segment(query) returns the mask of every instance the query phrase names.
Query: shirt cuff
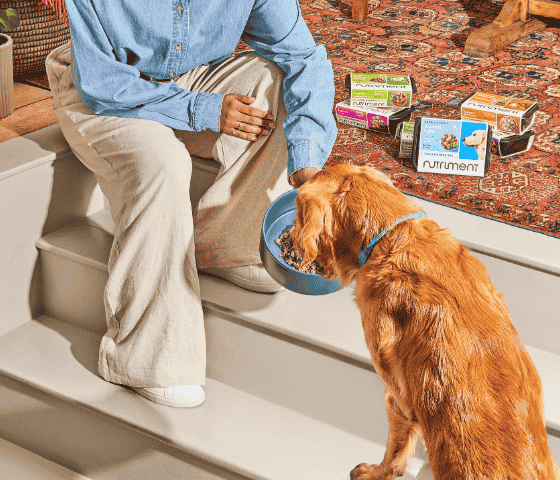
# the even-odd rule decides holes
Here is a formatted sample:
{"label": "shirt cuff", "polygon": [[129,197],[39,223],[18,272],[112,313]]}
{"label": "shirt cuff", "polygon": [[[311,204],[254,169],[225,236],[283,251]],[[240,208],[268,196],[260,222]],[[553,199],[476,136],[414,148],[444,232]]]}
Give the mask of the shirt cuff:
{"label": "shirt cuff", "polygon": [[196,98],[194,106],[194,112],[192,124],[194,131],[213,130],[211,131],[220,132],[220,120],[222,104],[225,95],[212,93],[200,92],[196,92]]}
{"label": "shirt cuff", "polygon": [[288,179],[296,171],[306,167],[313,167],[321,170],[326,162],[326,159],[319,145],[313,142],[304,142],[292,145],[288,149],[288,170],[287,168]]}

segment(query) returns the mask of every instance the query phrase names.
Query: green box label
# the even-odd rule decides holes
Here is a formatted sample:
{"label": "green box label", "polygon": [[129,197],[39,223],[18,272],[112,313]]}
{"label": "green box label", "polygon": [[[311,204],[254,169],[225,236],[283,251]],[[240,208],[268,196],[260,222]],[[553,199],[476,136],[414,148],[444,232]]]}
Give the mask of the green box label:
{"label": "green box label", "polygon": [[380,90],[352,90],[352,99],[368,99],[375,100],[379,99],[386,100],[387,98],[387,92]]}

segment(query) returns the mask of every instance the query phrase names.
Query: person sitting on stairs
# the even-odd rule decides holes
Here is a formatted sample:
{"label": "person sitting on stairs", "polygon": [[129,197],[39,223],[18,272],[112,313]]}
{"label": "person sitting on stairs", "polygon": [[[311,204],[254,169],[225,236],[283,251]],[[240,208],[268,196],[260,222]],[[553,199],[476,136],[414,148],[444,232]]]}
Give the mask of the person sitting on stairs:
{"label": "person sitting on stairs", "polygon": [[[107,381],[127,386],[156,403],[179,407],[197,406],[205,399],[206,343],[198,271],[223,278],[248,290],[272,293],[281,289],[260,265],[259,242],[263,216],[273,199],[291,188],[297,188],[323,167],[338,134],[332,112],[334,101],[334,75],[324,47],[316,44],[305,22],[297,0],[166,0],[156,4],[148,0],[66,0],[72,41],[51,51],[46,63],[56,116],[63,134],[77,158],[93,173],[110,204],[111,214],[117,227],[108,265],[109,277],[103,294],[108,330],[102,339],[99,352],[98,373]],[[191,156],[211,158],[220,163],[219,176],[192,211],[189,193],[192,169]],[[234,53],[241,39],[254,50]]]}

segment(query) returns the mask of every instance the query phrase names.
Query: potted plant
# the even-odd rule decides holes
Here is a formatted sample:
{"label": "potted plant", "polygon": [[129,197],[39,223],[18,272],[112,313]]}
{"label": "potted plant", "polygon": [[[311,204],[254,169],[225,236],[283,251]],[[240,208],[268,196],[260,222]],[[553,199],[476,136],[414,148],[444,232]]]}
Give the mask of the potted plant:
{"label": "potted plant", "polygon": [[[12,113],[14,109],[13,70],[13,62],[12,41],[11,37],[3,33],[0,33],[0,118],[4,118]],[[20,25],[20,19],[18,13],[11,7],[6,10],[0,10],[0,32],[10,31],[16,28]]]}

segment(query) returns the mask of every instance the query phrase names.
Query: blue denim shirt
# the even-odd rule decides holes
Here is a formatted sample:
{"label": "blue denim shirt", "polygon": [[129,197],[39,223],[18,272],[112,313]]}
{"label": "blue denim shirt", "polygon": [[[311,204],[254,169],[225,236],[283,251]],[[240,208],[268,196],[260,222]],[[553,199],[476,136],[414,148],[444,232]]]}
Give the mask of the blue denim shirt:
{"label": "blue denim shirt", "polygon": [[297,0],[121,0],[66,0],[72,39],[72,74],[74,82],[86,104],[97,114],[155,120],[174,129],[194,131],[209,130],[218,131],[223,95],[188,91],[181,88],[174,82],[160,83],[141,79],[140,73],[159,79],[174,78],[197,66],[216,64],[233,53],[241,38],[260,55],[278,64],[285,73],[284,84],[285,103],[288,114],[283,125],[288,145],[288,174],[307,166],[322,168],[330,153],[337,134],[336,124],[333,117],[334,87],[333,71],[324,47],[316,45],[304,20]]}

